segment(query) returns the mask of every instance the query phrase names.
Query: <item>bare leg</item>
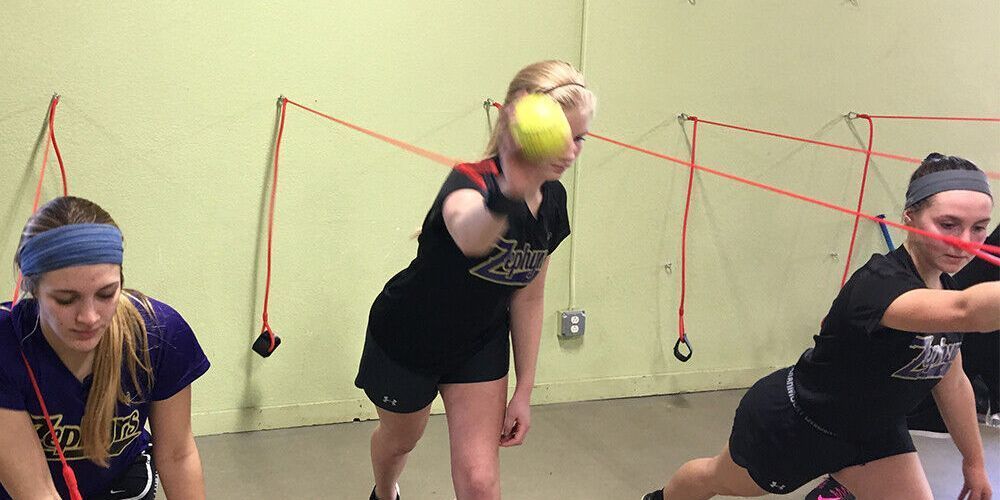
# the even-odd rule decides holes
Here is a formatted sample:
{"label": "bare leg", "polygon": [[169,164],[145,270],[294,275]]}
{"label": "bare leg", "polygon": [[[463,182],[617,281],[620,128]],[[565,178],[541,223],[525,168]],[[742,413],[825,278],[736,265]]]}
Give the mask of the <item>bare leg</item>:
{"label": "bare leg", "polygon": [[507,376],[499,380],[487,382],[455,384],[442,384],[439,388],[446,407],[451,449],[451,463],[453,482],[458,500],[500,500],[499,463],[499,446],[506,406]]}
{"label": "bare leg", "polygon": [[860,500],[874,499],[885,500],[933,500],[932,493],[921,464],[916,452],[911,452],[880,459],[863,465],[848,467],[834,474],[834,478],[846,487]]}
{"label": "bare leg", "polygon": [[706,500],[718,495],[749,497],[763,496],[767,493],[753,481],[746,469],[739,466],[732,460],[727,443],[717,457],[692,460],[683,465],[670,480],[664,489],[664,500]]}
{"label": "bare leg", "polygon": [[409,453],[414,448],[424,432],[430,413],[430,405],[416,412],[403,414],[377,408],[380,419],[379,424],[371,436],[371,457],[375,481],[375,493],[380,500],[394,500],[396,496],[396,485],[405,465]]}

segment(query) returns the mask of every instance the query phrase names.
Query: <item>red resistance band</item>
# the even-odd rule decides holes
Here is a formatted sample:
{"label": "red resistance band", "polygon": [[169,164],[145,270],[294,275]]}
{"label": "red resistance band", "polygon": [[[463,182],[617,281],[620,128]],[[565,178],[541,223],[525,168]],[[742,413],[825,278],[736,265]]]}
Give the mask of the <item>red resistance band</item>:
{"label": "red resistance band", "polygon": [[263,357],[269,357],[281,343],[281,338],[274,334],[269,322],[269,303],[272,269],[274,218],[277,185],[279,169],[279,157],[287,107],[290,104],[301,109],[410,152],[444,165],[453,166],[471,177],[470,173],[461,169],[466,167],[457,160],[405,142],[334,117],[281,96],[278,100],[281,106],[278,131],[276,139],[270,200],[269,204],[266,281],[262,318],[262,331],[253,344],[252,349]]}
{"label": "red resistance band", "polygon": [[[867,154],[868,150],[859,148],[801,137],[746,127],[704,119],[700,119],[701,123],[756,134],[779,138],[793,141],[821,146],[848,151]],[[895,154],[876,151],[871,151],[871,156],[885,158],[919,165],[922,161],[922,159]],[[848,116],[854,118],[877,118],[880,116],[875,116],[853,113]],[[989,171],[985,174],[992,179],[1000,179],[1000,172]]]}
{"label": "red resistance band", "polygon": [[[682,227],[681,268],[681,287],[680,302],[678,312],[678,339],[674,346],[673,353],[678,360],[685,362],[689,360],[693,354],[690,342],[688,338],[684,320],[684,311],[686,296],[686,255],[687,231],[696,161],[697,132],[699,120],[693,116],[688,118],[693,122],[690,165]],[[687,354],[683,354],[680,349],[682,343],[687,347]]]}
{"label": "red resistance band", "polygon": [[[53,425],[34,373],[22,350],[21,356],[38,402],[40,406],[53,443],[62,466],[62,474],[69,493],[71,500],[82,500],[82,496],[79,491],[77,479],[72,469],[66,460],[57,434]],[[48,112],[48,134],[41,168],[32,207],[32,215],[36,212],[40,202],[42,187],[50,149],[50,145],[55,149],[61,175],[63,196],[68,196],[67,178],[63,160],[57,144],[54,129],[55,112],[59,99],[59,95],[54,95],[51,100]],[[18,302],[23,276],[19,274],[17,278],[13,294],[12,306]]]}
{"label": "red resistance band", "polygon": [[[856,211],[860,213],[862,209],[867,177],[869,169],[872,153],[874,126],[870,117],[865,116],[860,118],[867,119],[869,127],[868,143],[865,160],[859,191],[859,196]],[[852,231],[848,252],[845,261],[845,266],[840,285],[841,289],[846,282],[850,271],[850,265],[854,250],[860,215],[856,215]]]}
{"label": "red resistance band", "polygon": [[20,353],[28,374],[37,399],[42,410],[48,430],[62,466],[62,475],[70,495],[71,500],[82,500],[82,496],[79,491],[76,476],[66,460],[60,443],[60,439],[55,430],[33,371],[23,351]]}
{"label": "red resistance band", "polygon": [[280,111],[278,134],[276,139],[271,190],[269,205],[267,248],[266,280],[262,319],[262,331],[252,345],[252,349],[264,358],[269,357],[280,344],[281,340],[273,331],[269,323],[269,302],[272,268],[274,216],[279,167],[279,157],[288,100],[283,97],[279,97]]}
{"label": "red resistance band", "polygon": [[[49,132],[46,136],[46,143],[32,207],[31,214],[35,213],[40,203],[41,193],[51,145],[55,147],[61,175],[63,196],[68,196],[67,179],[66,173],[62,158],[58,148],[54,132],[54,123],[56,107],[59,101],[59,95],[55,94],[50,101],[47,120]],[[13,293],[11,304],[16,304],[19,299],[21,285],[23,280],[22,276],[18,273]]]}
{"label": "red resistance band", "polygon": [[[865,153],[865,161],[860,184],[858,202],[856,211],[860,212],[862,208],[870,162],[874,153],[872,149],[873,143],[873,122],[869,117],[858,114],[858,118],[867,119],[869,126],[868,145],[865,150],[819,141],[743,127],[707,120],[700,121],[717,126],[801,142],[840,149]],[[851,261],[853,255],[860,216],[855,216],[849,247],[847,254],[844,270],[840,284],[841,288],[845,284],[849,274]],[[891,156],[913,163],[920,163],[919,159]],[[685,117],[689,121],[697,120],[697,117]]]}
{"label": "red resistance band", "polygon": [[[778,194],[821,206],[851,215],[859,215],[864,218],[906,231],[944,242],[973,254],[995,265],[1000,266],[1000,257],[991,254],[1000,254],[1000,247],[983,243],[978,244],[950,236],[937,234],[863,213],[803,195],[731,174],[701,165],[694,165],[695,169],[714,175],[762,189]],[[619,141],[590,131],[588,136],[635,151],[682,165],[689,166],[689,162],[667,155]]]}
{"label": "red resistance band", "polygon": [[[922,160],[889,154],[873,152],[874,127],[870,116],[857,114],[858,118],[866,119],[869,123],[868,145],[866,149],[861,149],[792,136],[732,125],[684,115],[684,119],[693,122],[690,163],[590,133],[588,135],[614,144],[692,167],[690,168],[682,227],[681,272],[681,294],[678,312],[678,339],[674,347],[674,355],[682,362],[688,361],[693,354],[684,319],[684,311],[686,299],[686,254],[687,230],[693,187],[693,177],[695,169],[701,169],[739,181],[812,202],[838,209],[856,215],[844,271],[842,276],[841,287],[845,283],[849,273],[851,259],[856,241],[856,236],[859,222],[862,217],[868,218],[878,223],[884,218],[871,217],[861,212],[871,157],[875,155],[919,164]],[[707,123],[723,127],[835,148],[865,153],[866,157],[862,176],[857,209],[853,211],[757,183],[719,172],[712,172],[696,165],[697,128],[699,123]],[[488,119],[490,106],[501,110],[503,105],[488,98],[484,103]],[[939,236],[891,223],[890,225],[940,239]],[[1000,263],[995,257],[976,251],[977,255],[996,264]],[[687,354],[680,352],[681,343],[687,348]]]}
{"label": "red resistance band", "polygon": [[988,117],[954,117],[932,116],[919,116],[897,115],[877,115],[857,114],[858,117],[865,116],[875,119],[891,119],[914,120],[945,121],[958,121],[981,122],[1000,122],[1000,118]]}
{"label": "red resistance band", "polygon": [[[970,252],[996,265],[1000,265],[1000,258],[985,252],[984,250],[1000,254],[1000,247],[983,244],[976,244],[956,238],[944,235],[933,234],[926,231],[885,220],[860,212],[864,187],[871,156],[876,155],[872,150],[873,126],[869,131],[869,144],[867,149],[861,150],[844,146],[832,145],[841,149],[848,149],[866,152],[866,160],[858,208],[853,210],[778,188],[696,164],[696,153],[697,123],[711,123],[692,117],[695,124],[692,140],[692,153],[690,161],[685,161],[619,141],[591,132],[586,135],[623,147],[690,167],[690,169],[682,236],[682,280],[681,303],[679,309],[679,337],[674,350],[678,359],[685,361],[691,357],[690,345],[683,319],[686,294],[686,230],[690,207],[694,170],[699,170],[776,193],[850,214],[855,216],[855,232],[859,218],[864,218],[928,237],[940,240]],[[302,109],[403,149],[440,163],[451,166],[461,163],[455,160],[347,122],[286,99],[285,101]],[[487,99],[484,103],[488,115],[490,106],[502,110],[502,104]],[[747,129],[751,131],[788,138],[793,137]],[[686,355],[680,352],[680,344],[685,345],[689,351]],[[282,121],[279,130],[278,141],[280,142],[284,113],[283,104]],[[276,147],[275,170],[275,180],[277,172],[277,147]],[[273,211],[273,185],[272,187],[272,215]],[[818,141],[804,140],[808,142],[818,143]],[[266,304],[265,306],[265,329],[266,325]]]}

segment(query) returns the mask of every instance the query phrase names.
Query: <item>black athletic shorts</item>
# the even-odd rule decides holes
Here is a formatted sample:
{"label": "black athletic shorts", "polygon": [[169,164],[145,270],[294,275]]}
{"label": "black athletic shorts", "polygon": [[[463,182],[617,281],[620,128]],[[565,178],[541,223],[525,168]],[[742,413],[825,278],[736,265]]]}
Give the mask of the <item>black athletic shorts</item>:
{"label": "black athletic shorts", "polygon": [[760,487],[771,493],[779,494],[790,493],[812,480],[825,474],[834,473],[844,468],[863,464],[887,457],[916,451],[904,421],[900,425],[863,442],[851,441],[839,437],[815,423],[792,403],[789,390],[793,368],[783,368],[761,379],[744,395],[737,410],[729,443],[730,453],[735,463],[748,470],[751,477]]}
{"label": "black athletic shorts", "polygon": [[88,496],[88,500],[152,500],[156,497],[157,475],[155,466],[152,459],[150,446],[141,452],[122,474],[118,476],[107,490],[96,495]]}
{"label": "black athletic shorts", "polygon": [[442,373],[426,373],[412,369],[391,359],[377,343],[369,333],[366,337],[358,374],[355,380],[355,386],[364,390],[369,399],[378,407],[396,413],[410,413],[423,409],[435,399],[440,384],[487,382],[500,379],[508,374],[510,359],[510,337],[506,333],[490,340],[477,352],[455,363]]}

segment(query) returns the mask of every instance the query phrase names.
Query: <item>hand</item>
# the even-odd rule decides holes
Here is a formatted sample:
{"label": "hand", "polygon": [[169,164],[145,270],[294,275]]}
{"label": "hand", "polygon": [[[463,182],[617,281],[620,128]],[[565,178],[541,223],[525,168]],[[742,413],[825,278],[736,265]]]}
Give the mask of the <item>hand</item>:
{"label": "hand", "polygon": [[519,393],[515,392],[507,407],[500,442],[500,446],[505,447],[517,446],[522,444],[530,427],[530,411],[529,398],[521,396]]}
{"label": "hand", "polygon": [[963,488],[958,498],[960,500],[990,500],[992,497],[992,492],[988,477],[985,468],[983,464],[967,464],[963,463],[963,469],[964,483]]}

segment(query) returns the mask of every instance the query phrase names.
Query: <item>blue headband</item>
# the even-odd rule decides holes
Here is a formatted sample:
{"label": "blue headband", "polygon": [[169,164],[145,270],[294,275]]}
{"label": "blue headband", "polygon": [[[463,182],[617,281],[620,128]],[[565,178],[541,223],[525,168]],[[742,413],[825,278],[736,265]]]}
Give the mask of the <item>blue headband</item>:
{"label": "blue headband", "polygon": [[905,208],[909,208],[915,204],[937,193],[954,190],[966,190],[980,192],[992,196],[987,177],[984,172],[977,170],[945,170],[931,173],[913,180],[909,185],[906,195]]}
{"label": "blue headband", "polygon": [[19,261],[20,270],[23,275],[35,275],[62,268],[81,265],[110,263],[120,265],[123,261],[123,242],[120,230],[113,225],[88,223],[66,225],[42,232],[26,241],[20,252]]}

